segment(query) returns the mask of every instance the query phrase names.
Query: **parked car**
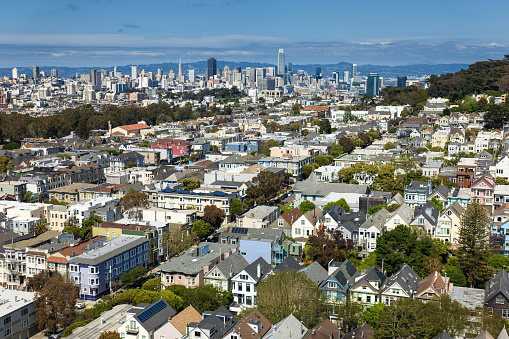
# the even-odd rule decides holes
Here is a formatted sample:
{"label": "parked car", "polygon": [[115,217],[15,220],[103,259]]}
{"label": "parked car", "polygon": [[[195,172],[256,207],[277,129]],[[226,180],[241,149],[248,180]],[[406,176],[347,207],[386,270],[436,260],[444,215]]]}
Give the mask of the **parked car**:
{"label": "parked car", "polygon": [[62,335],[65,329],[66,328],[58,328],[54,333],[49,336],[49,339],[57,339],[61,338]]}

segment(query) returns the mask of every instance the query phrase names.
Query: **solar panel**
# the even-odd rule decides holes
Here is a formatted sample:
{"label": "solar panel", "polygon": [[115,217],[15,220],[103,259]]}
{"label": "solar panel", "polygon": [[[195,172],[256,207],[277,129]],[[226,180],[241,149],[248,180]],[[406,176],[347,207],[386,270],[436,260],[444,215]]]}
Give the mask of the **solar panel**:
{"label": "solar panel", "polygon": [[166,307],[166,302],[165,304],[164,300],[160,299],[160,300],[138,315],[138,319],[143,323],[144,322],[157,313]]}
{"label": "solar panel", "polygon": [[231,233],[246,234],[248,233],[248,228],[233,227],[231,230]]}
{"label": "solar panel", "polygon": [[349,275],[352,276],[357,272],[357,270],[353,264],[352,263],[348,263],[346,268]]}
{"label": "solar panel", "polygon": [[178,193],[183,194],[187,194],[190,192],[186,190],[180,190],[178,191],[176,192]]}
{"label": "solar panel", "polygon": [[212,192],[212,194],[218,196],[222,197],[227,195],[227,193],[219,191],[216,191]]}

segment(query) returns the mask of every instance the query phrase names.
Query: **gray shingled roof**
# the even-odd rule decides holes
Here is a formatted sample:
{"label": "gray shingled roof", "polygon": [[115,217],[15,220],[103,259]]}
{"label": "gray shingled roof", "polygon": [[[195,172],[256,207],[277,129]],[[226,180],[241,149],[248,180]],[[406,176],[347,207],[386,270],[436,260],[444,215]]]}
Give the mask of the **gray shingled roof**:
{"label": "gray shingled roof", "polygon": [[495,297],[501,292],[505,298],[509,301],[509,280],[508,273],[503,269],[498,272],[495,276],[486,283],[485,292],[485,303],[487,303]]}
{"label": "gray shingled roof", "polygon": [[413,270],[409,265],[405,263],[400,270],[391,276],[385,283],[383,287],[382,292],[383,293],[389,289],[397,282],[399,285],[405,292],[408,296],[412,297],[413,293],[417,291],[419,281],[421,280],[420,278]]}
{"label": "gray shingled roof", "polygon": [[325,280],[327,279],[328,275],[328,273],[326,269],[322,267],[317,261],[314,262],[308,266],[300,270],[300,272],[304,273],[312,280],[319,285]]}
{"label": "gray shingled roof", "polygon": [[[229,257],[215,265],[214,267],[218,269],[222,273],[224,277],[229,278],[234,276],[250,264],[245,260],[245,259],[239,252],[235,252],[229,256]],[[230,271],[233,273],[230,275]]]}

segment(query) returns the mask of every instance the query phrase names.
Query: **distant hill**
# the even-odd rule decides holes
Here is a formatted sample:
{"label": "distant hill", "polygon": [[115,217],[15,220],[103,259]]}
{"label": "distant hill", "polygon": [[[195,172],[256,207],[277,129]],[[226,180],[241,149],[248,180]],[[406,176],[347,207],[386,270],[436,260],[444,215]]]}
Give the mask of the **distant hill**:
{"label": "distant hill", "polygon": [[[366,76],[370,73],[376,73],[385,78],[398,77],[396,76],[418,77],[427,76],[433,74],[438,75],[456,72],[462,69],[466,69],[469,64],[438,64],[434,65],[428,64],[403,65],[397,66],[371,65],[358,65],[357,69],[360,74]],[[351,70],[352,64],[350,63],[341,62],[336,64],[319,64],[293,65],[293,72],[295,73],[299,70],[303,70],[310,74],[315,74],[317,67],[321,68],[322,73],[329,77],[335,71],[340,73],[340,79],[344,69]],[[46,66],[40,66],[40,71],[44,71],[48,75],[53,68],[58,69],[59,76],[64,77],[73,77],[77,74],[88,73],[93,69],[104,69],[112,71],[114,67],[68,67]],[[231,70],[238,65],[243,69],[247,67],[274,67],[275,65],[267,63],[247,62],[217,61],[217,65],[218,69],[223,69],[227,64]],[[162,63],[158,64],[136,65],[140,68],[138,69],[156,73],[158,69],[162,69],[166,75],[171,68],[176,74],[178,71],[178,63]],[[191,69],[195,69],[198,74],[204,74],[208,63],[205,61],[191,63],[186,63],[182,64],[184,73]],[[0,76],[12,76],[12,68],[0,68]],[[123,66],[118,66],[118,70],[125,74],[131,74],[130,64]],[[19,73],[25,73],[31,75],[32,71],[31,67],[18,67]]]}

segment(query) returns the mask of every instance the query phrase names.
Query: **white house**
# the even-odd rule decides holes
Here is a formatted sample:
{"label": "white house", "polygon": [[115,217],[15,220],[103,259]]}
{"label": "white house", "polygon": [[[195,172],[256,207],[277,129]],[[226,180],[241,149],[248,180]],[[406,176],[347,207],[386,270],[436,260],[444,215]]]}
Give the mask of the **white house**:
{"label": "white house", "polygon": [[242,270],[231,279],[232,290],[234,301],[230,309],[233,312],[239,312],[244,309],[256,307],[256,294],[257,296],[256,286],[264,277],[271,270],[271,266],[261,257],[260,257]]}
{"label": "white house", "polygon": [[161,298],[152,304],[150,305],[144,304],[140,304],[131,308],[131,309],[126,312],[126,320],[118,327],[117,331],[122,338],[152,339],[155,331],[166,323],[168,319],[176,314],[175,310]]}

